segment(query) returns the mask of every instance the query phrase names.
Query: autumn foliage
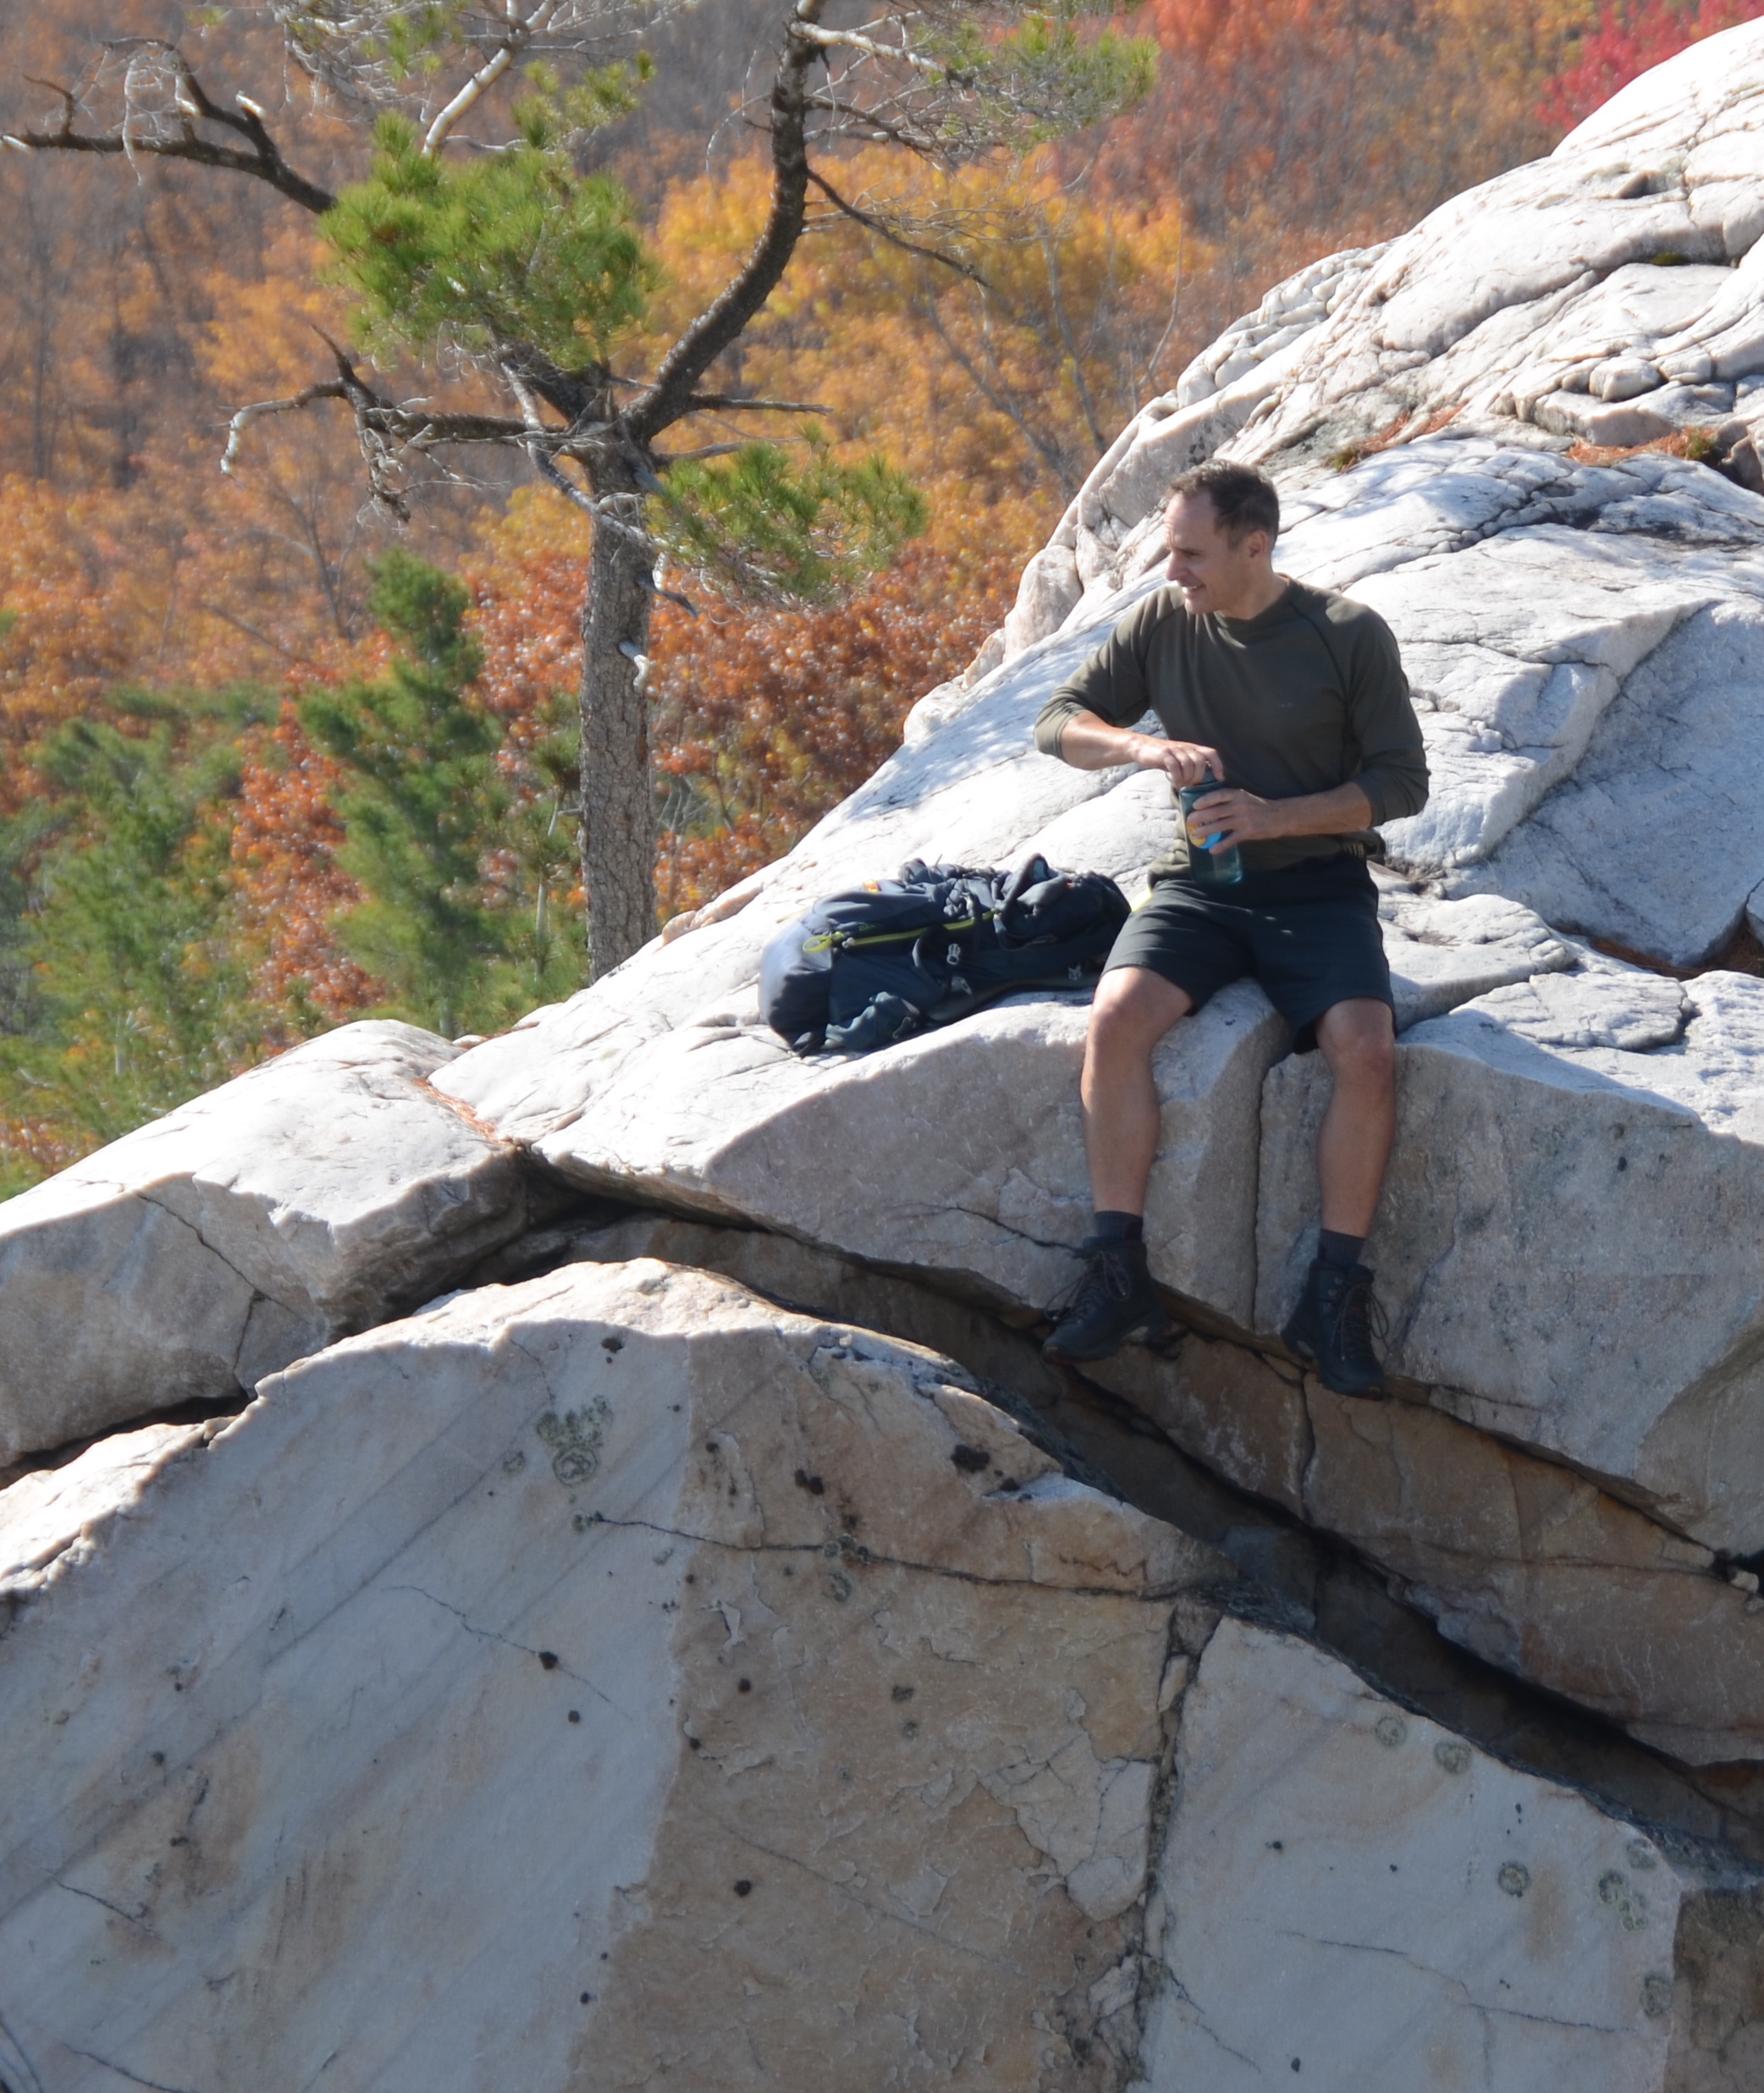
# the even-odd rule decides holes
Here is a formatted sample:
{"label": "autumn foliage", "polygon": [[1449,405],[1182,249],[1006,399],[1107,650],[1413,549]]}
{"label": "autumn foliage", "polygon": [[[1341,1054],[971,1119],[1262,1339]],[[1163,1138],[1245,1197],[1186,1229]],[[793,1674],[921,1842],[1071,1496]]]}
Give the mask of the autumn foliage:
{"label": "autumn foliage", "polygon": [[1569,129],[1600,107],[1622,87],[1691,43],[1764,14],[1764,0],[1617,0],[1603,8],[1580,41],[1576,58],[1550,82],[1540,104],[1540,115],[1552,128]]}

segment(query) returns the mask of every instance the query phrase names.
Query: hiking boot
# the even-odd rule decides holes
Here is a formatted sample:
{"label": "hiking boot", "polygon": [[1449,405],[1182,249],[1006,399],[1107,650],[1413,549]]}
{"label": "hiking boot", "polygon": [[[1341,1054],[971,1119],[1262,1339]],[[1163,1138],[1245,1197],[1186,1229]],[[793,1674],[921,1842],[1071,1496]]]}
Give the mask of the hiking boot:
{"label": "hiking boot", "polygon": [[1384,1396],[1387,1392],[1382,1367],[1373,1347],[1373,1336],[1384,1337],[1387,1329],[1385,1315],[1372,1291],[1373,1273],[1365,1266],[1335,1267],[1319,1259],[1309,1267],[1303,1297],[1282,1334],[1287,1347],[1314,1368],[1324,1385],[1336,1393],[1349,1396]]}
{"label": "hiking boot", "polygon": [[1045,1356],[1056,1362],[1091,1362],[1111,1356],[1132,1338],[1149,1341],[1166,1335],[1171,1325],[1149,1273],[1144,1242],[1094,1237],[1082,1246],[1088,1262],[1068,1303],[1056,1312],[1054,1330],[1043,1347]]}

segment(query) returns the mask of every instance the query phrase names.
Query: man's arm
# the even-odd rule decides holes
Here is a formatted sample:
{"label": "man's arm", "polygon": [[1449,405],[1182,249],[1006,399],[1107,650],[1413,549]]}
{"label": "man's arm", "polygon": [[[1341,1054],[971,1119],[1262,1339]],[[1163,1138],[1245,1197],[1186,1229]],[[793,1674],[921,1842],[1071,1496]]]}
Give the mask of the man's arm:
{"label": "man's arm", "polygon": [[1194,804],[1194,814],[1204,822],[1216,848],[1275,838],[1314,835],[1351,835],[1375,825],[1372,803],[1359,783],[1350,782],[1325,792],[1279,800],[1265,800],[1243,790],[1229,789],[1209,794]]}
{"label": "man's arm", "polygon": [[1135,732],[1133,724],[1154,708],[1145,670],[1145,655],[1153,632],[1170,611],[1165,592],[1147,598],[1122,617],[1107,640],[1053,693],[1036,719],[1035,741],[1038,750],[1082,769],[1092,770],[1132,765],[1165,771],[1175,785],[1197,784],[1210,764],[1216,779],[1226,775],[1217,751]]}
{"label": "man's arm", "polygon": [[1164,740],[1110,724],[1092,711],[1080,710],[1067,714],[1062,721],[1056,751],[1062,761],[1083,770],[1094,770],[1131,765],[1166,772],[1175,787],[1198,785],[1210,768],[1216,779],[1224,778],[1224,764],[1217,752],[1208,746]]}

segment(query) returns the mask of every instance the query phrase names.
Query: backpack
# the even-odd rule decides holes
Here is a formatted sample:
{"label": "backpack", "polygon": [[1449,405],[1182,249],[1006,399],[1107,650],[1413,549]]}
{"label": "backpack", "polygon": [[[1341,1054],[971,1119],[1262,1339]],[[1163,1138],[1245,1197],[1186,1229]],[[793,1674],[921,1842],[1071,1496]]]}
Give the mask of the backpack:
{"label": "backpack", "polygon": [[1116,883],[1100,873],[1059,874],[1038,856],[1012,873],[909,861],[896,879],[830,896],[771,939],[762,958],[760,1005],[766,1021],[799,1052],[863,1052],[950,1022],[1006,995],[1034,987],[1081,988],[1098,975],[1131,909]]}

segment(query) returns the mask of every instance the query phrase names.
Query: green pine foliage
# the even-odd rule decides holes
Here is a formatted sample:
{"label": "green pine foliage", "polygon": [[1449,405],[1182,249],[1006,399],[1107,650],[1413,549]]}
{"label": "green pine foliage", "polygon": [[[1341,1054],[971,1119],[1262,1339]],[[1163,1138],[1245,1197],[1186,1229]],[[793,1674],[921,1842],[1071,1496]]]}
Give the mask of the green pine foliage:
{"label": "green pine foliage", "polygon": [[238,733],[267,708],[248,696],[154,719],[134,732],[83,719],[69,723],[36,752],[36,767],[59,794],[56,815],[39,812],[15,821],[0,840],[4,990],[0,1047],[0,1110],[104,1142],[223,1080],[259,1051],[262,1035],[249,1006],[247,976],[229,909],[227,801],[238,785]]}
{"label": "green pine foliage", "polygon": [[556,97],[534,94],[517,106],[523,135],[505,151],[460,162],[423,155],[420,131],[405,118],[389,114],[379,122],[372,178],[346,189],[321,224],[336,259],[328,273],[356,295],[358,337],[375,354],[427,355],[442,348],[482,355],[510,343],[530,343],[565,372],[604,363],[616,335],[642,317],[655,277],[625,190],[609,175],[577,173],[566,144],[585,121],[616,113],[616,84],[601,74],[561,107]]}
{"label": "green pine foliage", "polygon": [[922,534],[929,520],[927,503],[908,478],[877,454],[852,466],[835,460],[822,437],[807,430],[807,460],[798,466],[775,444],[750,443],[726,460],[678,462],[650,504],[652,532],[675,563],[753,599],[798,605],[821,604],[848,591],[886,566],[906,542]]}
{"label": "green pine foliage", "polygon": [[[230,845],[246,735],[275,719],[279,702],[266,692],[119,697],[119,724],[74,720],[31,752],[47,793],[0,828],[0,1118],[15,1131],[0,1150],[0,1199],[21,1190],[69,1155],[114,1139],[325,1024],[256,998],[256,934],[242,917]],[[372,608],[400,649],[384,678],[308,695],[300,708],[306,731],[342,763],[350,780],[339,807],[347,839],[339,856],[365,896],[339,925],[349,950],[390,992],[378,1011],[443,1033],[491,1032],[577,985],[582,928],[569,914],[576,857],[576,731],[574,704],[560,696],[532,746],[505,751],[501,723],[471,697],[481,656],[466,625],[466,590],[427,563],[395,551],[378,565]]]}
{"label": "green pine foliage", "polygon": [[[570,746],[543,746],[538,762],[550,769],[548,829],[540,835],[533,807],[510,821],[512,794],[498,760],[502,724],[469,695],[482,664],[479,647],[466,628],[468,591],[429,564],[395,548],[375,565],[372,611],[403,650],[383,680],[309,695],[299,707],[304,730],[351,775],[338,808],[347,834],[339,860],[367,897],[341,921],[342,938],[355,959],[394,991],[383,1010],[451,1036],[496,1027],[575,979],[578,964],[555,937],[548,898],[556,890],[560,851],[544,845],[559,829]],[[523,905],[529,886],[537,890],[532,918]]]}

